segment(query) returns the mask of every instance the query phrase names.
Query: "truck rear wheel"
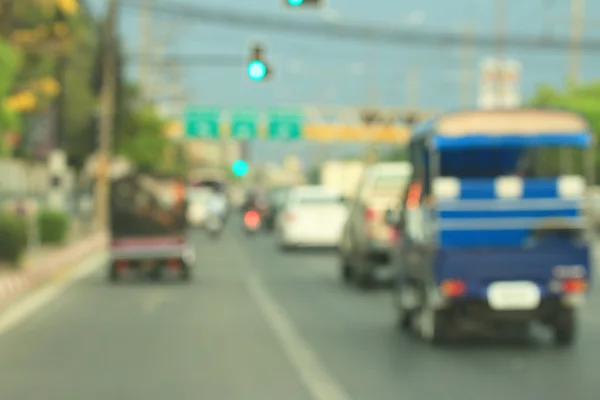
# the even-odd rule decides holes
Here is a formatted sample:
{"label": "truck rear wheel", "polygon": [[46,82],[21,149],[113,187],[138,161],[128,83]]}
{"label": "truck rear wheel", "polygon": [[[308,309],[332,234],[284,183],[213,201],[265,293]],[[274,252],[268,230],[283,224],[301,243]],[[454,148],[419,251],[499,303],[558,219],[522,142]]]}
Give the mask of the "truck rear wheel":
{"label": "truck rear wheel", "polygon": [[182,281],[187,282],[191,280],[191,271],[189,266],[185,264],[184,264],[181,269],[180,276]]}
{"label": "truck rear wheel", "polygon": [[571,346],[574,342],[576,337],[576,323],[575,310],[568,308],[560,308],[556,317],[554,325],[554,341],[556,345],[563,347]]}
{"label": "truck rear wheel", "polygon": [[112,264],[109,266],[108,277],[109,282],[114,283],[118,281],[120,277],[119,274],[119,272],[116,266],[117,265]]}

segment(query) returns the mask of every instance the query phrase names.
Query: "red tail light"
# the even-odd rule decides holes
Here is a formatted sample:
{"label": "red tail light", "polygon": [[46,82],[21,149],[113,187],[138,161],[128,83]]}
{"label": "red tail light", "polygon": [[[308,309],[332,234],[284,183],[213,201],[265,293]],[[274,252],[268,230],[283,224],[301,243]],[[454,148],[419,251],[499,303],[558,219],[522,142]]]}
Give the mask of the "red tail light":
{"label": "red tail light", "polygon": [[373,221],[375,219],[376,215],[376,211],[370,208],[367,208],[365,211],[365,219],[369,221]]}
{"label": "red tail light", "polygon": [[118,260],[115,264],[117,269],[121,271],[127,269],[128,265],[128,261],[124,260]]}
{"label": "red tail light", "polygon": [[260,222],[260,216],[257,211],[252,210],[247,212],[246,212],[244,216],[244,223],[248,226],[254,227],[255,226]]}
{"label": "red tail light", "polygon": [[390,227],[390,232],[389,239],[391,243],[395,243],[399,237],[399,233],[397,229],[392,227],[391,229]]}
{"label": "red tail light", "polygon": [[466,285],[463,281],[455,280],[445,280],[440,287],[442,294],[448,297],[459,297],[465,294],[466,290]]}
{"label": "red tail light", "polygon": [[585,292],[587,289],[587,283],[585,280],[575,279],[567,279],[562,282],[562,288],[563,292],[568,294],[579,293]]}

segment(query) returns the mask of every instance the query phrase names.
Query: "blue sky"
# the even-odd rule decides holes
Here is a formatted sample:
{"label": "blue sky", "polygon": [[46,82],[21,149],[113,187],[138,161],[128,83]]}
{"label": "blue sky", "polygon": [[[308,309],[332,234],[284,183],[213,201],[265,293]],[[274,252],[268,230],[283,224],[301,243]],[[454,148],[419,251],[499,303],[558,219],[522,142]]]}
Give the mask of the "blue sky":
{"label": "blue sky", "polygon": [[[308,104],[371,105],[402,106],[407,102],[407,71],[419,70],[418,92],[415,101],[422,107],[444,109],[458,107],[460,95],[459,73],[463,60],[460,47],[437,46],[417,48],[413,45],[367,44],[343,40],[260,30],[239,29],[186,19],[175,19],[155,14],[155,36],[170,35],[169,52],[179,54],[217,53],[246,55],[249,43],[257,39],[267,45],[269,58],[275,70],[274,79],[267,83],[253,83],[247,77],[243,68],[222,68],[190,66],[184,70],[185,83],[195,104],[228,107],[245,107],[300,106]],[[328,0],[327,12],[293,12],[280,6],[280,0],[177,0],[177,4],[193,4],[300,19],[337,19],[377,24],[392,24],[416,31],[422,30],[463,31],[467,25],[476,33],[494,33],[494,0],[380,0],[368,2],[361,0]],[[567,36],[569,32],[569,2],[565,0],[507,0],[509,31],[521,34]],[[506,54],[519,60],[523,64],[522,88],[524,97],[530,96],[538,85],[547,83],[561,87],[566,79],[567,51],[525,51],[509,47]],[[307,143],[297,144],[261,143],[254,146],[253,155],[279,161],[283,153],[298,153],[304,157],[314,152],[314,147]],[[139,51],[139,20],[135,10],[127,9],[121,13],[120,30],[130,51]],[[600,21],[591,19],[600,13],[600,2],[588,1],[585,34],[588,38],[600,38]],[[600,56],[585,54],[582,60],[582,80],[597,79]],[[475,72],[479,60],[493,53],[492,48],[475,50],[471,67],[474,71],[471,98],[475,102],[477,76]],[[101,13],[106,6],[106,0],[88,0],[95,11]],[[346,153],[355,146],[331,146],[332,154]],[[132,64],[130,74],[135,80],[136,66]],[[168,4],[172,0],[153,0]]]}

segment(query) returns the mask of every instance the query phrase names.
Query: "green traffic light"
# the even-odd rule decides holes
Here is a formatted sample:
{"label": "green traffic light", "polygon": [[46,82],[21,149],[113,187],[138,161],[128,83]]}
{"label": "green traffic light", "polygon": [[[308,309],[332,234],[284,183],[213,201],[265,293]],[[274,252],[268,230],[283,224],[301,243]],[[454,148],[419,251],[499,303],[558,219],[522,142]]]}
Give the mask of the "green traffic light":
{"label": "green traffic light", "polygon": [[298,6],[299,6],[305,1],[303,0],[288,0],[288,4],[295,7]]}
{"label": "green traffic light", "polygon": [[247,71],[250,78],[255,81],[259,81],[265,78],[265,77],[267,73],[267,68],[266,66],[263,62],[256,60],[249,63]]}
{"label": "green traffic light", "polygon": [[233,163],[232,168],[232,170],[233,174],[239,177],[241,177],[247,174],[249,169],[249,167],[247,163],[243,160],[237,160]]}

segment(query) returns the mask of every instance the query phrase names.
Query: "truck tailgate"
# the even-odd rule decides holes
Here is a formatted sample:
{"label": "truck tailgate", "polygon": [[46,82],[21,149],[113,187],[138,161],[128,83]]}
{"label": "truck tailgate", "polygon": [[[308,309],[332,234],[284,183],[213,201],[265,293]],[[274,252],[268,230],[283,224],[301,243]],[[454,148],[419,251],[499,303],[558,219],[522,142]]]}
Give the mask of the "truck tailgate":
{"label": "truck tailgate", "polygon": [[127,259],[169,258],[176,257],[183,257],[188,251],[188,249],[185,237],[129,237],[125,238],[112,239],[110,250],[112,258]]}
{"label": "truck tailgate", "polygon": [[536,249],[501,249],[497,248],[485,249],[443,249],[438,252],[435,262],[435,277],[438,282],[448,279],[457,279],[466,282],[468,293],[472,295],[481,295],[481,290],[485,290],[490,283],[501,281],[531,281],[539,284],[542,288],[546,288],[553,280],[558,279],[558,270],[570,269],[583,272],[586,276],[580,277],[589,280],[590,256],[588,247],[574,247],[553,249],[546,248]]}

